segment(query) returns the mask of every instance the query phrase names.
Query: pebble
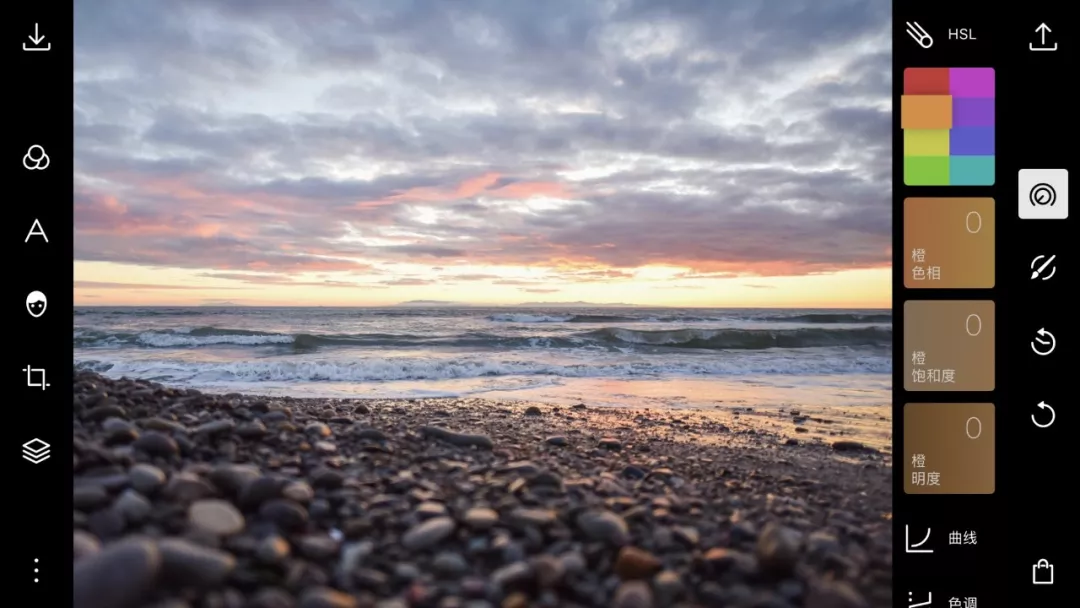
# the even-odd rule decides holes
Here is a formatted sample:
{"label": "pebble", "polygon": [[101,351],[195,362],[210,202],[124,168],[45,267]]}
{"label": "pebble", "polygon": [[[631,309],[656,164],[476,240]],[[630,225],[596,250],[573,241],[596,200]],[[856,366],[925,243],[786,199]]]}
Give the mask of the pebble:
{"label": "pebble", "polygon": [[236,558],[224,551],[202,546],[180,538],[162,539],[158,544],[161,552],[163,577],[172,584],[196,588],[207,588],[221,585],[236,567]]}
{"label": "pebble", "polygon": [[293,481],[286,484],[282,490],[282,496],[286,499],[291,500],[300,504],[309,504],[315,497],[315,492],[311,485],[303,481]]}
{"label": "pebble", "polygon": [[868,608],[870,604],[849,583],[842,581],[823,580],[811,586],[804,604],[804,608]]}
{"label": "pebble", "polygon": [[512,511],[509,516],[510,521],[519,526],[544,526],[549,525],[557,521],[557,516],[556,512],[550,509],[534,508],[519,508]]}
{"label": "pebble", "polygon": [[100,510],[92,514],[88,519],[87,524],[90,531],[99,538],[106,541],[118,538],[124,531],[127,525],[127,521],[118,509],[114,508]]}
{"label": "pebble", "polygon": [[545,443],[549,445],[556,446],[567,446],[569,443],[568,439],[565,436],[558,435],[554,436],[551,436],[545,439]]}
{"label": "pebble", "polygon": [[525,593],[519,592],[514,592],[507,596],[500,604],[500,608],[528,608],[529,604],[529,598]]}
{"label": "pebble", "polygon": [[148,519],[153,511],[153,507],[150,501],[134,489],[128,488],[118,497],[113,506],[119,514],[123,516],[126,523],[130,525],[140,524]]}
{"label": "pebble", "polygon": [[134,442],[133,447],[153,456],[172,456],[180,453],[179,445],[176,440],[160,432],[154,431],[148,431],[140,435]]}
{"label": "pebble", "polygon": [[490,579],[492,583],[496,588],[504,593],[517,586],[525,583],[533,578],[534,573],[529,563],[524,561],[517,561],[506,565],[496,570],[491,574]]}
{"label": "pebble", "polygon": [[625,546],[618,552],[614,566],[615,573],[622,579],[629,580],[650,578],[660,570],[662,566],[661,561],[651,553],[645,550],[630,546]]}
{"label": "pebble", "polygon": [[189,522],[195,529],[219,536],[231,536],[244,530],[245,520],[242,514],[228,501],[214,499],[195,501],[189,508]]}
{"label": "pebble", "polygon": [[341,471],[325,467],[321,467],[311,472],[309,476],[312,485],[317,488],[338,488],[342,486],[345,480],[345,476]]}
{"label": "pebble", "polygon": [[620,516],[610,511],[600,511],[598,512],[587,512],[580,515],[577,521],[579,528],[591,539],[605,542],[611,545],[618,546],[625,545],[629,540],[629,529],[625,520]]}
{"label": "pebble", "polygon": [[136,538],[117,542],[94,554],[74,563],[73,580],[73,606],[77,608],[134,608],[142,605],[156,585],[162,566],[162,554],[151,540]]}
{"label": "pebble", "polygon": [[138,437],[138,431],[132,423],[122,419],[113,417],[105,420],[102,424],[102,430],[107,434],[105,441],[110,444],[129,443]]}
{"label": "pebble", "polygon": [[359,605],[357,600],[350,595],[330,588],[322,587],[314,587],[306,590],[302,595],[297,605],[300,608],[357,608]]}
{"label": "pebble", "polygon": [[96,537],[82,530],[75,530],[73,537],[73,557],[75,561],[94,555],[101,551],[101,543]]}
{"label": "pebble", "polygon": [[100,485],[87,483],[76,485],[73,490],[73,505],[75,509],[85,511],[94,510],[109,503],[110,498],[107,489]]}
{"label": "pebble", "polygon": [[258,468],[250,465],[232,464],[226,464],[215,467],[210,473],[208,477],[211,483],[220,490],[232,496],[239,496],[247,486],[260,477],[261,473]]}
{"label": "pebble", "polygon": [[249,602],[245,608],[295,608],[297,602],[288,592],[283,589],[272,587],[268,587],[257,590],[252,596]]}
{"label": "pebble", "polygon": [[193,431],[198,435],[218,435],[231,432],[235,427],[235,422],[227,419],[208,421],[200,425]]}
{"label": "pebble", "polygon": [[305,556],[316,561],[324,561],[336,556],[340,548],[338,541],[327,535],[323,534],[310,534],[301,537],[298,545],[301,553]]}
{"label": "pebble", "polygon": [[388,441],[389,437],[383,432],[377,429],[371,428],[357,428],[353,433],[353,435],[356,439],[372,441]]}
{"label": "pebble", "polygon": [[744,573],[748,573],[757,570],[757,564],[754,556],[733,549],[717,547],[711,549],[704,554],[702,559],[711,570],[716,573],[720,573],[727,572],[732,570]]}
{"label": "pebble", "polygon": [[542,554],[533,557],[531,560],[531,568],[535,576],[537,584],[542,588],[552,588],[557,586],[563,581],[566,574],[566,569],[562,560],[555,556],[551,555]]}
{"label": "pebble", "polygon": [[199,499],[213,496],[216,492],[214,487],[194,473],[180,472],[169,478],[162,491],[165,497],[171,500],[182,503],[189,503]]}
{"label": "pebble", "polygon": [[305,432],[316,437],[330,437],[332,433],[331,427],[323,423],[311,423],[305,427]]}
{"label": "pebble", "polygon": [[264,437],[268,434],[268,430],[266,426],[261,420],[256,419],[242,423],[236,427],[235,434],[241,438],[250,439],[256,439]]}
{"label": "pebble", "polygon": [[700,533],[696,528],[689,526],[677,526],[672,529],[673,536],[683,544],[691,548],[697,547],[700,542]]}
{"label": "pebble", "polygon": [[677,572],[670,570],[666,570],[657,574],[653,580],[653,587],[658,603],[665,606],[676,602],[682,594],[684,590],[684,584],[680,576]]}
{"label": "pebble", "polygon": [[301,504],[285,499],[274,499],[264,503],[259,510],[259,514],[262,518],[275,524],[285,530],[296,530],[301,528],[308,522],[308,512]]}
{"label": "pebble", "polygon": [[786,576],[793,572],[801,554],[803,542],[802,535],[797,531],[771,522],[761,532],[756,547],[757,560],[764,571],[779,576]]}
{"label": "pebble", "polygon": [[485,530],[490,528],[497,524],[499,520],[499,514],[493,509],[481,507],[475,507],[468,510],[464,515],[463,520],[466,525],[474,529],[481,530]]}
{"label": "pebble", "polygon": [[456,523],[452,518],[444,516],[429,519],[410,528],[402,537],[402,544],[411,551],[419,551],[434,546],[450,536],[456,528]]}
{"label": "pebble", "polygon": [[290,545],[285,539],[277,535],[270,535],[259,541],[255,551],[255,555],[261,562],[269,564],[275,564],[283,562],[290,554]]}
{"label": "pebble", "polygon": [[847,452],[854,451],[870,451],[872,450],[860,442],[845,440],[833,442],[832,447],[834,450]]}
{"label": "pebble", "polygon": [[609,450],[614,451],[618,451],[622,449],[623,445],[621,441],[615,438],[611,437],[605,437],[600,440],[598,444],[600,448]]}
{"label": "pebble", "polygon": [[535,406],[530,406],[524,411],[525,416],[535,417],[536,416],[541,416],[543,413],[539,407]]}
{"label": "pebble", "polygon": [[614,608],[653,608],[654,604],[654,599],[652,591],[647,582],[640,581],[629,581],[621,584],[616,591],[611,606]]}
{"label": "pebble", "polygon": [[129,480],[133,488],[141,494],[145,496],[151,496],[161,488],[165,483],[167,478],[165,473],[160,469],[152,465],[143,463],[139,463],[131,467],[128,472]]}
{"label": "pebble", "polygon": [[454,445],[462,447],[474,447],[489,450],[493,449],[494,443],[491,438],[485,435],[459,433],[438,427],[430,426],[425,426],[420,428],[421,435],[432,437],[438,440]]}
{"label": "pebble", "polygon": [[432,563],[435,570],[445,575],[452,576],[457,576],[467,571],[469,567],[467,560],[459,553],[448,551],[438,553]]}
{"label": "pebble", "polygon": [[416,506],[413,513],[422,518],[428,518],[446,515],[447,511],[446,506],[441,503],[430,501],[426,501]]}

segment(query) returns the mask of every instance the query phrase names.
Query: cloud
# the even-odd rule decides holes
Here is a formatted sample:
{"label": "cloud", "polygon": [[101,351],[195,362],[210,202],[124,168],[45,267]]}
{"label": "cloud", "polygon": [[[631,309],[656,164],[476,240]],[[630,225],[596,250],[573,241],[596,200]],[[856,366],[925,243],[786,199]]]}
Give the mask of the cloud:
{"label": "cloud", "polygon": [[386,286],[424,286],[436,284],[435,281],[417,278],[402,278],[384,281],[379,284]]}
{"label": "cloud", "polygon": [[329,279],[318,281],[299,281],[285,275],[269,273],[242,273],[213,272],[209,273],[201,273],[197,275],[206,278],[225,280],[257,285],[278,285],[306,287],[354,288],[359,286],[370,287],[372,285],[358,281],[338,280]]}
{"label": "cloud", "polygon": [[[76,280],[74,283],[74,289],[93,289],[138,290],[142,289],[151,290],[176,290],[203,289],[203,287],[172,284],[147,284],[139,283],[109,282]],[[245,289],[240,287],[222,287],[217,289],[235,290],[236,289]]]}
{"label": "cloud", "polygon": [[[195,0],[177,4],[100,1],[75,6],[75,259],[193,269],[249,285],[350,286],[350,275],[393,271],[398,264],[439,265],[452,281],[516,285],[517,280],[474,270],[485,265],[548,268],[558,280],[573,283],[631,279],[640,266],[671,265],[692,269],[683,279],[800,275],[889,265],[890,228],[890,10],[887,3],[864,0],[801,0],[761,3],[660,0],[512,2],[416,0],[412,2]],[[427,285],[430,281],[406,276],[377,285]],[[325,273],[326,282],[288,279],[297,274]]]}

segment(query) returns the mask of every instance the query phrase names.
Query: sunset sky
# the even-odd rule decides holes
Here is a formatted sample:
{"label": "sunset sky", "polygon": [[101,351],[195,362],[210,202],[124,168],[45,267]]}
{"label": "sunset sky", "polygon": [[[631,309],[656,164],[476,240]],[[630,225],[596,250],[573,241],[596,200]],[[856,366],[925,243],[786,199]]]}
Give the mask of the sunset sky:
{"label": "sunset sky", "polygon": [[382,305],[417,299],[499,304],[533,301],[580,301],[682,306],[888,307],[890,295],[890,3],[874,1],[566,0],[387,1],[185,0],[75,2],[75,304]]}

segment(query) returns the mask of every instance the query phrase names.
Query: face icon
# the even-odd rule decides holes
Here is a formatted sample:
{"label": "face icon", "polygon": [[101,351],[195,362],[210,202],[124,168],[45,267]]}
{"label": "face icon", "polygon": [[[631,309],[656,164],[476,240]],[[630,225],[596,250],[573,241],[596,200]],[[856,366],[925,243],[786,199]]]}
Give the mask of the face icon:
{"label": "face icon", "polygon": [[30,315],[35,318],[38,318],[42,316],[46,310],[47,302],[46,296],[41,291],[33,291],[26,297],[26,307]]}

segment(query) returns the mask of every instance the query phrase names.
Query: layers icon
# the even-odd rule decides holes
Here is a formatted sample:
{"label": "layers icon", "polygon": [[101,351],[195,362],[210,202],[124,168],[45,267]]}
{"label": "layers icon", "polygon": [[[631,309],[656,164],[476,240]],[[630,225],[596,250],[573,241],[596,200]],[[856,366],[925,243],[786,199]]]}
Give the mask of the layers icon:
{"label": "layers icon", "polygon": [[23,444],[23,458],[28,461],[34,464],[39,464],[50,458],[50,451],[51,445],[39,439],[35,438],[28,442]]}

